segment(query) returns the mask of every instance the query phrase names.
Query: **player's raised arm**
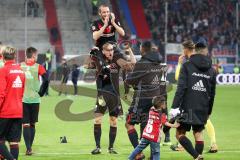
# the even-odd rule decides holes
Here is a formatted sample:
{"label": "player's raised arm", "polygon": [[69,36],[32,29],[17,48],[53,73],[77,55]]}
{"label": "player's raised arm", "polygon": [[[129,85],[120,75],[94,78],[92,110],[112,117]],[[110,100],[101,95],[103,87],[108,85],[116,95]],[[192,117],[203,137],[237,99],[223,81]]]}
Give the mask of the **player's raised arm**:
{"label": "player's raised arm", "polygon": [[124,51],[130,52],[129,53],[130,58],[129,61],[126,60],[122,58],[120,58],[117,60],[117,64],[123,69],[128,71],[132,71],[133,69],[134,64],[135,66],[136,60],[136,59],[131,49],[132,48],[128,48],[128,49]]}
{"label": "player's raised arm", "polygon": [[93,39],[96,41],[101,37],[104,31],[108,25],[109,18],[106,18],[104,21],[104,23],[103,27],[98,30],[96,26],[95,25],[97,24],[93,24],[92,27],[93,35]]}
{"label": "player's raised arm", "polygon": [[120,25],[120,22],[117,21],[116,23],[116,21],[114,13],[111,13],[111,22],[112,24],[115,28],[117,32],[118,32],[120,36],[124,36],[125,34],[125,33],[123,29]]}

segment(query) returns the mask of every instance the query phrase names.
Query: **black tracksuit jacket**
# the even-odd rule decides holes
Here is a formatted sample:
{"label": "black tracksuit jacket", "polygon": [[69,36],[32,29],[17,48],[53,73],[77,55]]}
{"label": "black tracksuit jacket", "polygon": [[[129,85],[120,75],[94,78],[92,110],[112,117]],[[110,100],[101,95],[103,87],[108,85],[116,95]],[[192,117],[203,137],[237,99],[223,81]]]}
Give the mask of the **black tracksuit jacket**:
{"label": "black tracksuit jacket", "polygon": [[190,57],[189,61],[183,64],[180,73],[177,88],[173,102],[172,108],[180,108],[183,122],[187,124],[197,125],[201,125],[205,124],[208,118],[212,111],[214,101],[216,84],[216,72],[212,67],[212,63],[210,57],[199,54],[195,54]]}

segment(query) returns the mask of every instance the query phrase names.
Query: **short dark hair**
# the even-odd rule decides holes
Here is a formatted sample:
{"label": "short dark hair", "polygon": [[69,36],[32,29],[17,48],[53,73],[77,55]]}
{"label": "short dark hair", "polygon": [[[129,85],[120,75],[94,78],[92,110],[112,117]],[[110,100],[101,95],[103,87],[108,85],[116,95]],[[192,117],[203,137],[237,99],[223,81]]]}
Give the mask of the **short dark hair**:
{"label": "short dark hair", "polygon": [[187,40],[183,42],[182,45],[184,48],[191,50],[195,49],[195,45],[193,41],[191,40]]}
{"label": "short dark hair", "polygon": [[14,47],[6,46],[2,52],[3,58],[6,60],[14,60],[15,58],[16,53],[17,51]]}
{"label": "short dark hair", "polygon": [[110,7],[106,4],[101,4],[98,8],[98,9],[99,14],[101,12],[101,8],[104,7],[108,7],[108,8]]}
{"label": "short dark hair", "polygon": [[161,109],[160,108],[162,104],[162,103],[166,101],[166,99],[162,94],[161,96],[157,96],[153,97],[152,101],[152,105],[157,109]]}
{"label": "short dark hair", "polygon": [[37,52],[37,49],[33,47],[29,47],[28,49],[27,47],[26,54],[27,59],[28,58],[32,58],[33,54]]}
{"label": "short dark hair", "polygon": [[207,48],[207,42],[205,41],[199,41],[201,42],[197,42],[195,45],[195,48],[196,52],[199,52],[203,49]]}
{"label": "short dark hair", "polygon": [[148,52],[152,51],[152,47],[153,45],[151,41],[144,41],[141,45],[141,46],[144,51],[144,52]]}

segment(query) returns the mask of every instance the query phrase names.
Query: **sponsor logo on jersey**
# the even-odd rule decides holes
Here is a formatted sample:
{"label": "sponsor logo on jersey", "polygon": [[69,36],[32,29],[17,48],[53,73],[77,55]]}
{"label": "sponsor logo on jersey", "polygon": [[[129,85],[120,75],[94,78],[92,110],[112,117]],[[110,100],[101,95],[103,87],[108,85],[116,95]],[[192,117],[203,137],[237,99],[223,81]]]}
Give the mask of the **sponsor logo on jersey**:
{"label": "sponsor logo on jersey", "polygon": [[22,82],[19,76],[17,76],[17,77],[13,83],[12,88],[22,88]]}
{"label": "sponsor logo on jersey", "polygon": [[211,77],[208,75],[194,72],[193,73],[192,75],[194,76],[201,77],[209,79]]}
{"label": "sponsor logo on jersey", "polygon": [[21,70],[10,70],[10,74],[19,73],[25,73]]}
{"label": "sponsor logo on jersey", "polygon": [[199,80],[197,83],[196,82],[192,88],[194,90],[199,91],[206,92],[206,89],[203,84],[202,80]]}
{"label": "sponsor logo on jersey", "polygon": [[156,75],[152,81],[151,84],[154,85],[159,85],[160,83],[158,76]]}

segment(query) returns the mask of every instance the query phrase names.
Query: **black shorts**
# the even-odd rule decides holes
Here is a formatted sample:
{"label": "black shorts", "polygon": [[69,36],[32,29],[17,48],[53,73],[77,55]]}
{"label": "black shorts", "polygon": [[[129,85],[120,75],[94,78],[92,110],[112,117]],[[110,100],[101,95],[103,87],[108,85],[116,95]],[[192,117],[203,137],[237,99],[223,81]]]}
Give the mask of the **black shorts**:
{"label": "black shorts", "polygon": [[128,111],[128,113],[126,117],[126,123],[130,124],[131,125],[139,124],[140,122],[140,124],[145,123],[147,123],[148,119],[149,112],[141,112],[141,113],[134,111],[134,108],[132,107],[130,107]]}
{"label": "black shorts", "polygon": [[21,138],[22,126],[22,119],[18,118],[0,118],[0,141],[4,141],[7,140],[9,142],[20,142]]}
{"label": "black shorts", "polygon": [[38,122],[39,107],[39,103],[24,103],[23,101],[23,118],[22,123],[25,124],[30,123],[28,124],[33,124],[37,122]]}
{"label": "black shorts", "polygon": [[205,125],[196,125],[188,124],[181,122],[180,121],[180,126],[176,129],[181,130],[183,130],[189,132],[191,129],[191,127],[193,131],[196,132],[200,132],[204,130],[205,129]]}
{"label": "black shorts", "polygon": [[[99,113],[103,114],[108,110],[110,116],[118,117],[119,113],[121,110],[121,105],[119,96],[112,92],[108,91],[99,91],[98,93],[98,97],[97,99],[95,113]],[[103,99],[105,103],[103,104],[99,104],[99,97],[101,97],[102,101]]]}
{"label": "black shorts", "polygon": [[105,114],[105,113],[108,108],[109,114],[109,116],[118,117],[119,113],[121,109],[120,107],[122,106],[117,106],[114,108],[113,109],[110,105],[110,107],[98,105],[96,105],[95,113],[98,113]]}

